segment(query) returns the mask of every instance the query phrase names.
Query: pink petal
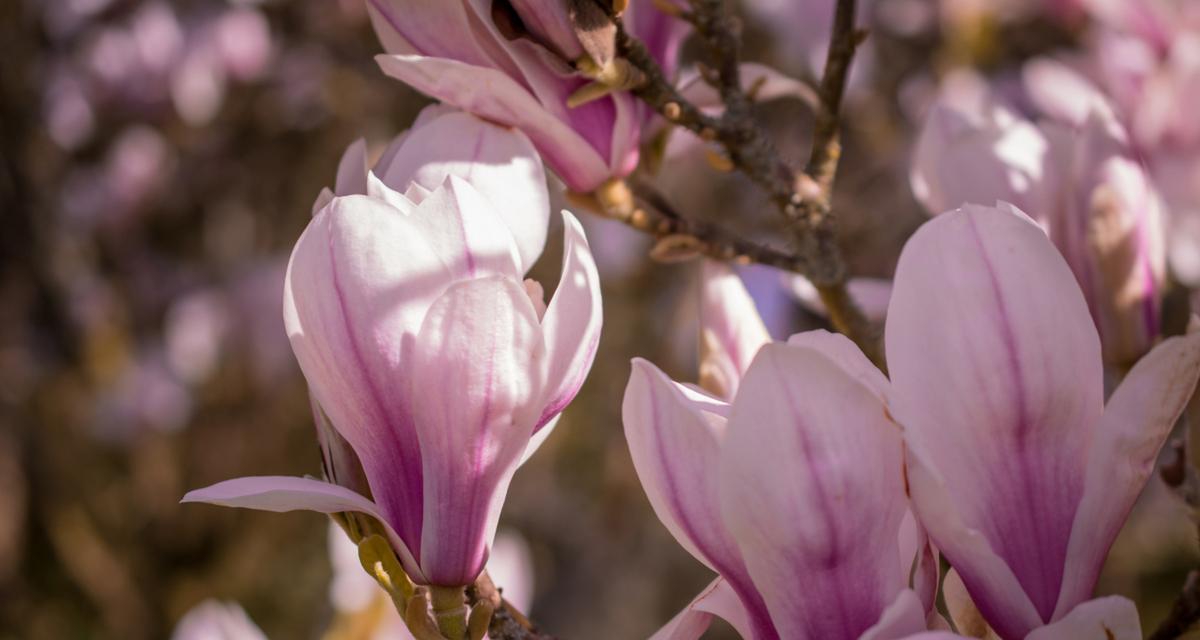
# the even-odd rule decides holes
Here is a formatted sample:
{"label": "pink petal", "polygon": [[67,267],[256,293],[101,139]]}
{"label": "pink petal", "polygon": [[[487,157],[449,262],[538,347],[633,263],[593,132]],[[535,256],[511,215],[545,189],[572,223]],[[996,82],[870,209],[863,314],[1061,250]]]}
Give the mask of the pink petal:
{"label": "pink petal", "polygon": [[710,626],[713,615],[718,616],[733,626],[742,638],[750,639],[755,637],[749,618],[735,592],[723,578],[717,578],[682,611],[651,637],[651,640],[698,640]]}
{"label": "pink petal", "polygon": [[944,557],[962,559],[962,565],[969,573],[963,575],[960,570],[958,584],[965,584],[963,593],[952,592],[950,581],[944,581],[945,597],[951,616],[958,616],[955,606],[974,601],[976,609],[1006,638],[1019,638],[1030,629],[1040,626],[1043,620],[1011,568],[996,552],[987,538],[978,530],[969,526],[955,509],[945,481],[935,475],[923,460],[923,455],[910,445],[907,461],[907,480],[914,508],[931,534],[936,530],[939,537],[934,540]]}
{"label": "pink petal", "polygon": [[386,165],[381,161],[380,175],[385,183],[395,190],[403,191],[413,183],[429,191],[437,190],[451,174],[469,183],[488,202],[516,239],[521,255],[521,273],[525,273],[540,255],[545,244],[550,212],[549,198],[543,166],[530,140],[520,131],[490,123],[463,112],[451,111],[434,116],[425,123],[412,129]]}
{"label": "pink petal", "polygon": [[414,548],[419,544],[422,507],[420,448],[411,420],[411,412],[401,381],[407,378],[407,353],[428,307],[452,279],[441,258],[432,252],[409,217],[380,201],[357,195],[334,199],[306,228],[292,253],[284,286],[284,320],[292,346],[312,393],[333,424],[361,458],[375,500],[404,539]]}
{"label": "pink petal", "polygon": [[909,589],[905,589],[900,592],[895,599],[883,612],[878,621],[859,637],[859,640],[891,640],[926,631],[926,617],[925,608],[921,600],[915,592]]}
{"label": "pink petal", "polygon": [[409,220],[418,228],[424,242],[442,261],[453,280],[484,277],[494,275],[517,279],[521,277],[521,260],[516,243],[497,212],[507,204],[487,200],[468,182],[451,173],[445,177],[443,184],[426,196],[410,215]]}
{"label": "pink petal", "polygon": [[361,512],[376,518],[388,533],[394,548],[406,571],[415,579],[419,579],[422,574],[407,547],[391,527],[376,504],[356,493],[345,488],[315,479],[284,476],[259,476],[233,479],[188,492],[180,502],[199,502],[225,506],[279,512],[308,510],[329,514],[343,512]]}
{"label": "pink petal", "polygon": [[812,330],[791,335],[786,343],[790,345],[815,350],[839,366],[846,373],[868,388],[881,402],[886,402],[889,391],[889,382],[882,372],[873,364],[851,340],[844,335],[823,330]]}
{"label": "pink petal", "polygon": [[476,18],[474,10],[461,0],[367,0],[367,7],[375,31],[387,52],[404,54],[419,53],[426,55],[460,60],[468,64],[487,65],[496,63],[494,44],[490,47],[485,31],[472,23]]}
{"label": "pink petal", "polygon": [[[1007,564],[1044,621],[1050,618],[1062,582],[1067,542],[1082,492],[1087,440],[1101,410],[1102,376],[1098,339],[1079,288],[1059,253],[1036,224],[1007,204],[994,208],[969,206],[926,223],[907,243],[899,262],[886,330],[886,345],[892,383],[892,410],[905,429],[912,456],[910,480],[916,511],[937,546],[961,574],[984,615],[1006,637],[1020,637],[1032,621],[1019,598],[996,580],[993,552]],[[980,538],[968,545],[962,537],[970,533]],[[925,478],[915,483],[914,471]]]}
{"label": "pink petal", "polygon": [[743,375],[761,346],[770,342],[771,338],[748,291],[739,276],[727,264],[705,259],[701,265],[700,320],[700,384],[711,392],[724,399],[733,399]]}
{"label": "pink petal", "polygon": [[1082,127],[1092,115],[1099,115],[1107,120],[1115,118],[1112,107],[1099,89],[1077,71],[1061,61],[1048,58],[1037,58],[1026,63],[1022,70],[1022,78],[1027,94],[1037,108],[1050,118],[1075,127]]}
{"label": "pink petal", "polygon": [[567,12],[567,2],[546,2],[542,0],[510,0],[513,7],[519,15],[526,28],[539,38],[554,47],[557,53],[568,60],[575,60],[584,54],[583,50]]}
{"label": "pink petal", "polygon": [[934,105],[920,133],[914,154],[910,179],[914,195],[932,216],[969,203],[984,204],[1004,199],[1037,216],[1044,210],[1042,184],[1048,145],[1041,132],[1034,126],[992,100],[985,100],[977,112],[968,112],[944,104]]}
{"label": "pink petal", "polygon": [[1142,358],[1113,394],[1091,438],[1083,496],[1074,520],[1067,552],[1067,569],[1054,616],[1058,618],[1089,597],[1111,545],[1153,470],[1158,453],[1191,396],[1200,377],[1200,334],[1169,338]]}
{"label": "pink petal", "polygon": [[785,630],[794,638],[855,638],[877,622],[888,604],[905,588],[908,576],[897,561],[899,525],[906,509],[900,429],[888,419],[885,407],[874,391],[818,350],[790,345],[764,345],[747,373],[733,406],[720,467],[720,497],[722,512],[777,629]]}
{"label": "pink petal", "polygon": [[736,544],[722,519],[719,501],[719,479],[716,473],[725,432],[725,407],[722,402],[671,380],[647,360],[634,359],[622,411],[626,436],[635,468],[655,513],[680,544],[700,561],[725,577],[762,624],[767,618],[765,608],[751,582]]}
{"label": "pink petal", "polygon": [[1121,596],[1109,596],[1085,602],[1077,606],[1055,623],[1035,630],[1025,637],[1025,640],[1057,640],[1069,638],[1083,640],[1094,638],[1098,640],[1141,640],[1143,636],[1137,611],[1133,602]]}
{"label": "pink petal", "polygon": [[472,582],[484,566],[508,484],[532,433],[545,373],[545,354],[536,314],[522,286],[514,280],[493,277],[461,282],[450,287],[431,307],[418,335],[409,376],[416,429],[421,448],[425,514],[420,557],[425,574],[433,584],[464,585]]}
{"label": "pink petal", "polygon": [[569,126],[548,112],[536,98],[510,77],[495,69],[471,65],[450,59],[410,55],[383,56],[375,58],[383,71],[420,91],[484,118],[520,129],[527,134],[552,168],[572,189],[582,192],[591,191],[610,176],[607,160]]}
{"label": "pink petal", "polygon": [[564,231],[564,252],[562,270],[559,283],[542,319],[542,325],[549,359],[548,382],[541,415],[535,429],[539,430],[568,405],[578,392],[589,372],[597,350],[603,320],[599,277],[585,234],[577,219],[567,211],[563,211]]}

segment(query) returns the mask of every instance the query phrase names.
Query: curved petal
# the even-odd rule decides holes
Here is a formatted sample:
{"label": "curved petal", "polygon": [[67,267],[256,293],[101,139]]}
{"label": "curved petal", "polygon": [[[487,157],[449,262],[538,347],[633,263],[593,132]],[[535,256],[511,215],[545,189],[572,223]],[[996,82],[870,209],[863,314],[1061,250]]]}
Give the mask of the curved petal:
{"label": "curved petal", "polygon": [[749,640],[755,637],[748,615],[734,591],[724,579],[718,577],[682,611],[651,637],[651,640],[698,640],[708,628],[714,615],[718,616],[734,627],[741,637]]}
{"label": "curved petal", "polygon": [[564,223],[564,251],[562,271],[559,283],[542,319],[542,325],[548,353],[548,384],[541,414],[534,430],[540,430],[575,397],[590,371],[599,344],[603,319],[599,277],[587,240],[581,225],[573,215],[564,210],[562,214]]}
{"label": "curved petal", "polygon": [[933,106],[922,128],[915,149],[910,178],[913,193],[932,216],[969,203],[984,204],[1003,199],[1037,215],[1044,211],[1042,186],[1048,143],[1038,128],[988,99],[978,113],[970,113],[941,104]]}
{"label": "curved petal", "polygon": [[427,308],[452,279],[442,260],[430,250],[409,217],[381,201],[359,195],[336,198],[310,222],[294,248],[287,271],[284,290],[284,320],[292,347],[313,395],[334,426],[358,453],[375,499],[406,542],[415,549],[420,540],[421,500],[420,449],[403,385],[410,346]]}
{"label": "curved petal", "polygon": [[1192,394],[1200,377],[1200,333],[1168,339],[1141,359],[1111,397],[1092,437],[1083,497],[1075,517],[1067,550],[1066,573],[1054,616],[1060,617],[1090,596],[1109,549],[1153,470],[1158,453]]}
{"label": "curved petal", "polygon": [[1055,623],[1035,630],[1025,637],[1025,640],[1056,640],[1067,638],[1082,640],[1142,640],[1142,633],[1138,613],[1133,602],[1126,598],[1118,596],[1109,596],[1085,602],[1077,606]]}
{"label": "curved petal", "polygon": [[455,283],[432,305],[424,321],[414,350],[410,380],[416,430],[421,447],[424,488],[424,520],[420,558],[423,571],[432,584],[456,586],[470,584],[484,567],[507,487],[528,443],[545,374],[544,347],[535,312],[521,285],[511,279],[493,277]]}
{"label": "curved petal", "polygon": [[769,625],[765,608],[753,586],[735,542],[722,519],[719,500],[719,477],[713,470],[718,466],[726,422],[720,402],[671,380],[650,362],[634,358],[622,409],[625,432],[635,469],[656,514],[680,544],[700,561],[730,581],[760,625]]}
{"label": "curved petal", "polygon": [[470,64],[489,65],[497,63],[493,49],[489,49],[485,31],[473,23],[473,13],[462,0],[365,0],[373,27],[385,50],[391,53],[417,53],[460,60]]}
{"label": "curved petal", "polygon": [[568,14],[567,2],[546,2],[542,0],[510,0],[513,7],[519,15],[525,27],[540,39],[553,46],[559,54],[568,60],[574,60],[582,56],[584,52]]}
{"label": "curved petal", "polygon": [[1021,72],[1023,85],[1034,106],[1050,118],[1074,127],[1082,127],[1090,117],[1099,116],[1112,121],[1115,117],[1112,107],[1099,89],[1077,71],[1061,61],[1043,57],[1029,61],[1023,67]]}
{"label": "curved petal", "polygon": [[789,345],[815,350],[837,365],[845,372],[868,388],[882,402],[887,402],[889,383],[886,377],[862,352],[851,340],[844,335],[823,330],[812,330],[792,335],[787,341]]}
{"label": "curved petal", "polygon": [[701,264],[700,319],[700,367],[699,378],[701,386],[723,399],[733,399],[743,375],[761,346],[770,342],[771,338],[748,291],[738,275],[726,264],[706,259]]}
{"label": "curved petal", "polygon": [[443,261],[453,280],[484,277],[495,275],[519,280],[521,274],[521,258],[511,234],[497,213],[504,204],[488,201],[466,180],[452,174],[446,176],[443,183],[424,198],[408,217],[417,228],[429,249]]}
{"label": "curved petal", "polygon": [[907,460],[907,477],[914,508],[929,531],[938,533],[938,549],[945,557],[962,559],[962,565],[955,565],[962,592],[953,592],[951,582],[944,583],[949,611],[957,625],[963,615],[969,616],[970,609],[956,609],[956,604],[965,607],[964,603],[976,603],[973,608],[1006,638],[1021,638],[1028,630],[1041,626],[1043,619],[1011,569],[992,547],[989,541],[979,530],[970,527],[954,509],[952,499],[944,481],[936,476],[922,459],[923,455],[910,444]]}
{"label": "curved petal", "polygon": [[916,593],[910,589],[905,589],[898,594],[896,598],[883,612],[879,620],[860,636],[858,640],[893,640],[926,630],[926,617],[924,605]]}
{"label": "curved petal", "polygon": [[232,479],[189,492],[182,498],[181,503],[201,502],[223,506],[278,512],[308,510],[328,514],[343,512],[361,512],[376,518],[385,529],[405,569],[414,580],[419,579],[422,574],[407,547],[392,528],[375,503],[348,489],[315,479],[285,476],[257,476]]}
{"label": "curved petal", "polygon": [[422,92],[484,118],[521,129],[530,138],[554,171],[573,189],[580,192],[590,192],[610,176],[608,162],[584,139],[567,125],[547,111],[534,96],[508,76],[498,70],[441,58],[410,55],[380,55],[375,58],[385,73],[410,85]]}
{"label": "curved petal", "polygon": [[521,273],[526,273],[540,255],[545,244],[550,214],[549,198],[543,166],[531,141],[520,131],[490,123],[459,110],[434,116],[430,121],[412,129],[385,167],[380,168],[382,180],[393,189],[404,192],[412,182],[429,191],[437,190],[451,174],[468,182],[502,219],[516,241],[521,254]]}
{"label": "curved petal", "polygon": [[776,629],[788,630],[793,638],[853,638],[866,631],[906,585],[908,577],[897,562],[899,526],[905,510],[901,433],[874,392],[818,350],[773,343],[762,348],[748,371],[733,405],[720,466],[720,498],[723,517],[734,536],[755,585],[762,594]]}
{"label": "curved petal", "polygon": [[[1010,593],[995,603],[977,590],[996,581],[984,568],[994,559],[973,555],[984,548],[992,550],[1009,566],[1043,621],[1051,617],[1063,578],[1067,541],[1082,492],[1087,443],[1102,407],[1102,375],[1098,337],[1078,285],[1063,259],[1038,226],[1008,204],[993,208],[969,206],[929,221],[910,239],[900,257],[886,331],[886,346],[891,378],[892,408],[920,465],[909,465],[916,511],[936,544],[960,572],[981,610],[1006,638],[1023,635],[1032,621],[1024,609],[1004,610],[1020,600]],[[972,547],[952,538],[972,530],[986,543]],[[930,475],[928,482],[913,483],[913,468]],[[944,492],[937,500],[920,490]],[[1018,628],[992,616],[1021,622]]]}

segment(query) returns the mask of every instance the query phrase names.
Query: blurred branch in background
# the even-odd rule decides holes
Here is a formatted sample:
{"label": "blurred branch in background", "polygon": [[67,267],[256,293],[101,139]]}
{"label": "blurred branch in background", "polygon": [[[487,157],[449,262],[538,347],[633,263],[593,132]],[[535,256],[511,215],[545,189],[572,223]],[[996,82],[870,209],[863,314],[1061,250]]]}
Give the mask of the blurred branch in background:
{"label": "blurred branch in background", "polygon": [[[740,74],[741,26],[730,5],[720,0],[693,0],[690,10],[676,9],[679,16],[691,23],[705,47],[708,67],[701,67],[701,78],[718,90],[724,108],[720,115],[709,115],[684,97],[664,75],[643,44],[628,33],[618,19],[618,50],[642,74],[641,84],[631,89],[669,122],[685,128],[704,139],[721,143],[733,166],[766,191],[779,213],[789,221],[795,258],[788,260],[750,244],[727,238],[709,226],[687,230],[681,216],[665,214],[671,207],[658,206],[659,213],[674,223],[649,227],[661,238],[715,256],[731,253],[745,261],[759,261],[793,270],[809,278],[816,287],[835,327],[855,341],[874,363],[883,366],[879,329],[871,324],[846,291],[847,271],[838,245],[831,205],[832,190],[841,153],[839,129],[841,102],[855,50],[866,35],[855,27],[855,0],[838,0],[824,75],[821,80],[811,156],[805,172],[797,173],[785,162],[765,128],[758,121]],[[606,206],[619,219],[640,223],[632,203],[615,200]]]}

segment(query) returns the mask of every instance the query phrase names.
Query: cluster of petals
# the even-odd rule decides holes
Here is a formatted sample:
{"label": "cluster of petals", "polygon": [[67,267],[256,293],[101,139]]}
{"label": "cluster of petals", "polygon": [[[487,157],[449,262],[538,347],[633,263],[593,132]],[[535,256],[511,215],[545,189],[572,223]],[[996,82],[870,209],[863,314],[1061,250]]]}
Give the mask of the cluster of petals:
{"label": "cluster of petals", "polygon": [[382,522],[405,570],[416,583],[453,586],[472,583],[485,564],[509,481],[518,466],[545,436],[557,415],[576,394],[591,365],[598,343],[601,319],[598,277],[582,228],[571,214],[563,213],[565,242],[561,280],[548,306],[540,285],[522,278],[542,250],[549,214],[544,172],[531,143],[523,133],[436,106],[422,115],[415,128],[392,144],[368,171],[364,144],[353,144],[342,160],[335,189],[319,196],[314,217],[293,250],[285,284],[284,317],[291,344],[310,388],[318,416],[329,420],[322,444],[345,441],[360,464],[366,487],[342,485],[349,456],[326,456],[326,473],[333,482],[287,477],[241,478],[189,493],[185,500],[280,511],[363,512]]}
{"label": "cluster of petals", "polygon": [[[578,72],[574,63],[586,54],[567,7],[577,3],[537,0],[514,0],[502,3],[489,0],[366,0],[371,19],[386,54],[377,58],[384,72],[437,99],[493,121],[524,130],[550,167],[572,190],[589,192],[610,177],[627,175],[637,164],[641,131],[652,112],[629,93],[618,92],[586,104],[568,107],[567,98],[591,81]],[[668,74],[673,74],[685,25],[647,2],[632,2],[623,19],[631,33],[640,38]]]}
{"label": "cluster of petals", "polygon": [[746,638],[896,639],[960,637],[930,607],[936,581],[936,561],[924,538],[954,567],[946,582],[948,604],[951,579],[1001,640],[1067,638],[1132,640],[1142,637],[1136,611],[1131,601],[1117,596],[1090,599],[1107,552],[1154,467],[1156,456],[1200,377],[1200,333],[1166,339],[1139,361],[1105,405],[1101,345],[1076,278],[1041,227],[1010,204],[968,205],[930,220],[911,238],[900,257],[884,335],[890,374],[885,379],[848,340],[822,332],[799,333],[784,344],[770,343],[744,290],[709,276],[705,283],[721,296],[705,306],[703,389],[672,381],[647,362],[635,361],[624,404],[625,430],[637,470],[656,513],[681,544],[720,577],[655,637],[683,640],[700,636],[714,615],[727,620]]}
{"label": "cluster of petals", "polygon": [[988,88],[974,85],[969,77],[960,76],[948,82],[939,101],[932,107],[919,138],[914,155],[911,178],[914,193],[931,214],[952,210],[966,203],[1010,202],[1034,217],[1058,247],[1076,277],[1101,336],[1106,361],[1126,368],[1144,354],[1158,337],[1166,268],[1163,203],[1150,177],[1134,153],[1124,131],[1104,102],[1098,102],[1076,122],[1028,121]]}

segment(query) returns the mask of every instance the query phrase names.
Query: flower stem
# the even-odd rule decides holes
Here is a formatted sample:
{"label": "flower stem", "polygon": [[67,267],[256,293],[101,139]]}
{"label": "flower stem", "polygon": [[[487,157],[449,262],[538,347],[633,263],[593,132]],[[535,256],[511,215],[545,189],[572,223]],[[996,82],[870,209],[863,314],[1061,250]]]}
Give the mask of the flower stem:
{"label": "flower stem", "polygon": [[465,640],[467,635],[467,619],[468,609],[465,596],[465,587],[461,586],[455,587],[431,586],[430,591],[432,610],[439,630],[447,640]]}

